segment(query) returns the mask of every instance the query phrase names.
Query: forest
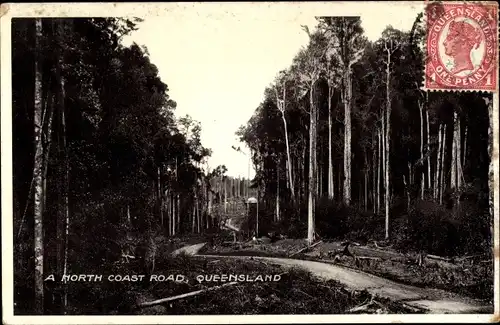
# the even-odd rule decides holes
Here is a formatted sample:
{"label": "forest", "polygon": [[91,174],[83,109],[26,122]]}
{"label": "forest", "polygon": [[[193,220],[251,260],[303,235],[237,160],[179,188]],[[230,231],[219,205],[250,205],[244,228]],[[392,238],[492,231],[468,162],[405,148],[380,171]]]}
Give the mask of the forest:
{"label": "forest", "polygon": [[[223,198],[247,197],[253,194],[249,180],[226,176],[226,166],[209,167],[207,162],[212,150],[203,146],[200,139],[201,125],[189,116],[177,117],[173,114],[177,103],[168,96],[168,86],[160,80],[156,66],[150,61],[147,48],[136,44],[126,47],[121,44],[122,38],[136,29],[140,19],[12,19],[12,74],[13,192],[15,296],[19,308],[42,308],[44,301],[57,298],[44,296],[43,274],[66,274],[76,270],[102,268],[104,264],[135,252],[135,246],[146,245],[153,235],[174,236],[184,233],[198,233],[210,231],[218,227],[216,204]],[[66,307],[67,293],[61,293],[54,303]]]}
{"label": "forest", "polygon": [[256,236],[273,233],[292,238],[307,238],[309,245],[320,239],[379,240],[403,249],[448,256],[491,253],[493,220],[492,185],[492,95],[466,92],[427,92],[423,90],[425,25],[420,14],[406,33],[388,26],[376,42],[366,39],[359,17],[318,17],[316,30],[302,29],[309,37],[308,45],[299,50],[288,70],[279,71],[264,92],[264,99],[246,125],[242,125],[235,134],[249,147],[256,176],[253,180],[229,177],[225,166],[208,166],[211,150],[201,143],[201,124],[189,116],[175,117],[176,105],[144,45],[122,46],[122,38],[137,29],[140,18],[12,19],[12,77],[14,268],[14,297],[16,313],[67,313],[70,297],[92,300],[86,291],[70,291],[64,286],[53,288],[44,279],[47,274],[59,275],[111,268],[114,262],[151,248],[154,238],[214,234],[230,212],[226,202],[242,202],[252,196],[257,198],[260,223]]}
{"label": "forest", "polygon": [[261,216],[274,223],[276,229],[307,238],[310,244],[320,238],[349,238],[364,241],[376,239],[393,243],[401,248],[448,256],[481,252],[491,253],[493,218],[492,120],[492,94],[461,92],[431,92],[423,90],[425,26],[421,14],[416,17],[411,31],[405,32],[387,26],[378,40],[371,42],[365,36],[359,17],[318,17],[318,28],[311,32],[306,25],[301,28],[309,37],[309,44],[300,50],[288,69],[278,72],[276,77],[264,91],[264,98],[247,124],[240,127],[237,134],[251,149],[257,175],[253,182],[263,200]]}

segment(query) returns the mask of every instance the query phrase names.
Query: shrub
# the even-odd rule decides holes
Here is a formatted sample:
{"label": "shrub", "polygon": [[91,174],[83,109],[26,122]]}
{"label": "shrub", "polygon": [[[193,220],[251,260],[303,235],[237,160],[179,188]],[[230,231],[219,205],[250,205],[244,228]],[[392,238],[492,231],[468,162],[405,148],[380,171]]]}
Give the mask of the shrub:
{"label": "shrub", "polygon": [[422,250],[432,254],[447,256],[453,256],[463,254],[484,253],[490,250],[491,245],[490,240],[488,213],[482,213],[478,207],[476,201],[464,200],[450,209],[431,201],[417,201],[409,213],[408,225],[406,239],[399,243],[399,246],[418,250]]}

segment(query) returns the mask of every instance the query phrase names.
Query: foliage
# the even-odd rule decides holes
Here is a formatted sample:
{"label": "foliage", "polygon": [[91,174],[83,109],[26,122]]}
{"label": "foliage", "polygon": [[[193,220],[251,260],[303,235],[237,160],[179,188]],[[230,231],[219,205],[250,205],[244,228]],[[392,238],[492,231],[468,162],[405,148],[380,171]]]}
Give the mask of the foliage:
{"label": "foliage", "polygon": [[[357,17],[346,18],[319,17],[317,28],[313,31],[306,30],[310,37],[309,45],[300,49],[289,68],[278,72],[274,82],[264,89],[264,98],[246,125],[241,126],[236,135],[252,149],[256,173],[255,182],[260,185],[262,201],[267,202],[265,215],[275,215],[274,222],[280,231],[294,237],[306,237],[304,208],[308,199],[309,161],[309,133],[310,105],[314,104],[318,109],[317,159],[318,173],[318,198],[328,196],[329,136],[331,136],[334,199],[317,201],[315,231],[328,238],[356,238],[362,241],[379,238],[384,233],[384,195],[385,177],[378,156],[383,148],[378,136],[381,131],[387,99],[391,102],[390,139],[390,231],[392,239],[406,248],[446,254],[463,254],[468,252],[489,250],[489,227],[493,217],[488,214],[488,169],[491,159],[488,155],[488,108],[485,96],[478,93],[426,93],[421,90],[425,56],[423,48],[425,26],[419,13],[410,31],[406,32],[388,26],[374,42],[366,38]],[[348,207],[342,205],[344,174],[344,137],[346,130],[344,112],[345,99],[349,92],[345,74],[349,67],[352,81],[351,122],[351,201]],[[284,105],[292,161],[293,181],[298,202],[291,204],[286,169],[286,149],[280,102],[276,98],[276,89],[287,93]],[[457,135],[461,145],[460,160],[462,175],[452,174],[453,142]],[[452,181],[453,177],[461,177],[463,189],[453,188]],[[278,221],[275,210],[277,196],[283,217]],[[331,99],[332,131],[329,135],[328,108]],[[436,186],[438,158],[444,167]],[[439,128],[446,125],[446,136],[440,141]],[[443,197],[432,195],[438,185]],[[431,202],[422,204],[421,192]],[[312,90],[315,98],[310,103],[308,95]],[[438,153],[441,143],[444,156],[439,158]],[[476,199],[464,199],[465,187],[469,196]],[[455,135],[453,131],[459,124],[460,128]],[[377,207],[377,195],[382,205]],[[347,41],[352,46],[342,47]]]}

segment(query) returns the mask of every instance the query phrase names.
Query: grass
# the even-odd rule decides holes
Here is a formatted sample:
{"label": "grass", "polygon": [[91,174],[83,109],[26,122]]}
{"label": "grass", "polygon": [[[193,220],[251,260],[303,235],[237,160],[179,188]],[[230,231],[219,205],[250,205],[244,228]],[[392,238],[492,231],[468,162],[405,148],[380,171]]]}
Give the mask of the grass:
{"label": "grass", "polygon": [[[147,280],[150,276],[141,270],[138,263],[131,263],[103,265],[104,272],[102,282],[72,282],[67,284],[69,305],[67,311],[68,315],[205,315],[294,314],[340,314],[347,313],[349,309],[362,304],[373,298],[367,291],[348,291],[337,281],[323,281],[300,269],[284,269],[258,261],[239,261],[185,256],[181,254],[175,258],[163,258],[156,263],[155,274],[183,274],[188,281],[180,283],[170,281],[162,282],[151,282]],[[178,295],[222,284],[213,282],[199,283],[195,276],[204,274],[244,274],[250,276],[280,274],[282,280],[275,282],[243,282],[213,291],[154,306],[142,308],[136,306],[140,303]],[[411,313],[403,305],[376,298],[381,303],[377,309],[364,311],[368,313]],[[145,274],[145,280],[136,282],[127,281],[111,282],[106,279],[108,274]],[[85,273],[99,273],[99,270],[89,270]],[[50,296],[54,292],[47,290],[46,295]]]}
{"label": "grass", "polygon": [[[361,304],[371,297],[367,292],[351,292],[346,290],[337,281],[323,281],[316,278],[307,272],[295,268],[285,272],[281,268],[257,261],[232,261],[221,259],[208,260],[199,258],[180,256],[180,258],[170,261],[169,273],[183,272],[190,279],[194,279],[197,274],[246,274],[250,275],[265,274],[281,274],[281,280],[277,282],[249,283],[240,283],[233,286],[225,287],[213,292],[209,292],[192,297],[168,303],[161,308],[144,308],[138,311],[142,314],[208,315],[257,314],[340,314],[355,306]],[[181,285],[172,283],[165,285],[150,284],[146,290],[150,295],[150,299],[157,299],[197,290],[217,284],[202,284],[192,281]],[[408,312],[402,305],[387,304],[386,313]],[[137,312],[131,309],[131,313]]]}

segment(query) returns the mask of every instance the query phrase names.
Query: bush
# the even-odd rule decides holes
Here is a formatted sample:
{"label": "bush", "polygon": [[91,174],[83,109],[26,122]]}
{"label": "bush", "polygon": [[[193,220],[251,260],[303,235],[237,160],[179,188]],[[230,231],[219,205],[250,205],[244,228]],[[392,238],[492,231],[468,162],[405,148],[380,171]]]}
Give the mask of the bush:
{"label": "bush", "polygon": [[277,233],[284,234],[291,238],[305,238],[307,234],[307,206],[304,204],[299,204],[297,203],[293,204],[290,202],[287,204],[281,204],[281,211],[282,219],[278,222],[272,222],[272,229]]}
{"label": "bush", "polygon": [[452,256],[464,254],[485,253],[491,248],[488,220],[487,214],[480,213],[475,202],[465,200],[451,209],[449,209],[432,201],[417,201],[410,211],[408,221],[407,233],[404,240],[398,243],[398,247],[404,247],[412,249],[425,251],[432,254],[447,256]]}
{"label": "bush", "polygon": [[322,237],[329,239],[349,239],[363,242],[367,242],[371,238],[383,233],[383,218],[372,214],[370,211],[366,211],[356,206],[347,206],[342,203],[336,202],[327,198],[323,198],[318,202],[316,210],[316,222],[317,230]]}

